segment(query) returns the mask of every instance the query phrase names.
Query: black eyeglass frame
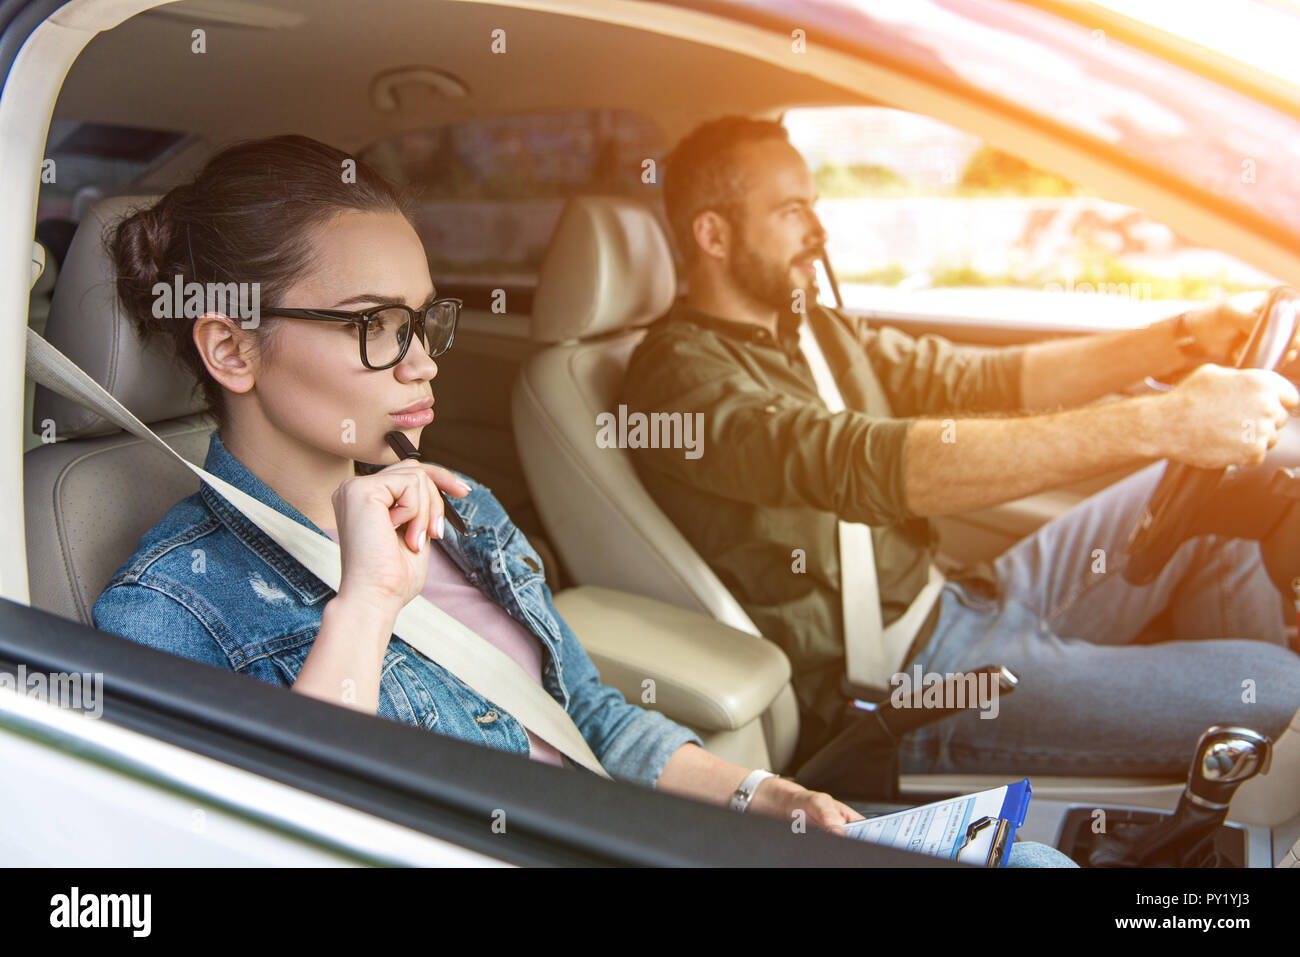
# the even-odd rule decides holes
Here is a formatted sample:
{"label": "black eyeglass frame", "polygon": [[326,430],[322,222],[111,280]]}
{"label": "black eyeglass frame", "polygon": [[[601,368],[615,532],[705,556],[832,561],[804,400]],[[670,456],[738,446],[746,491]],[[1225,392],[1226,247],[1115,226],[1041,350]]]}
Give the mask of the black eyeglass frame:
{"label": "black eyeglass frame", "polygon": [[464,301],[454,297],[440,297],[420,310],[401,303],[387,303],[354,312],[328,309],[306,309],[266,307],[259,310],[262,314],[310,320],[348,323],[360,327],[359,352],[364,367],[370,370],[379,371],[391,368],[401,363],[417,335],[407,335],[398,356],[392,361],[383,365],[372,365],[367,357],[366,348],[369,326],[375,315],[382,311],[395,308],[404,310],[408,315],[405,328],[419,336],[423,340],[428,316],[434,308],[447,303],[454,303],[456,308],[448,332],[446,344],[435,352],[429,352],[430,358],[435,358],[446,353],[453,343],[455,330]]}

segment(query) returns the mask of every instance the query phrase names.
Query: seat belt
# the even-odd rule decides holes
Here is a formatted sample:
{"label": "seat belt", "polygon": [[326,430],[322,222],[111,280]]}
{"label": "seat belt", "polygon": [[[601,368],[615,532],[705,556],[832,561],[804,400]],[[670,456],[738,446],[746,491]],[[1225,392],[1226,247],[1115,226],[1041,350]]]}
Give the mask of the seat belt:
{"label": "seat belt", "polygon": [[[591,750],[568,713],[512,658],[419,594],[399,611],[393,633],[523,724],[530,731],[565,754],[570,760],[605,778],[610,777]],[[90,408],[132,434],[152,443],[198,476],[317,577],[338,592],[341,576],[341,552],[337,544],[182,457],[66,356],[29,328],[27,332],[26,368],[33,379],[53,391]]]}
{"label": "seat belt", "polygon": [[[892,676],[901,671],[911,645],[941,593],[946,578],[931,561],[928,580],[903,614],[886,628],[882,627],[881,605],[871,529],[868,525],[838,520],[838,536],[840,567],[840,586],[847,676],[854,685],[889,689]],[[846,406],[806,314],[798,326],[800,347],[813,373],[819,393],[831,413],[845,412]]]}

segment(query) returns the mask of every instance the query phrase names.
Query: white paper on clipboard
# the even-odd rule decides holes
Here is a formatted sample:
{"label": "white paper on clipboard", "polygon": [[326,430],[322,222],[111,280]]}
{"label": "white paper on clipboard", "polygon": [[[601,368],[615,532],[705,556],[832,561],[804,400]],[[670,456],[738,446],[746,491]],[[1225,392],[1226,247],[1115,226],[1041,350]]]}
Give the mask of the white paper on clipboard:
{"label": "white paper on clipboard", "polygon": [[[843,826],[845,835],[854,839],[983,866],[996,865],[996,861],[990,861],[992,845],[997,830],[995,826],[982,826],[964,846],[970,826],[986,816],[995,825],[1004,810],[1009,785],[894,813],[869,818]],[[1007,836],[1008,845],[1013,838],[1012,834]]]}

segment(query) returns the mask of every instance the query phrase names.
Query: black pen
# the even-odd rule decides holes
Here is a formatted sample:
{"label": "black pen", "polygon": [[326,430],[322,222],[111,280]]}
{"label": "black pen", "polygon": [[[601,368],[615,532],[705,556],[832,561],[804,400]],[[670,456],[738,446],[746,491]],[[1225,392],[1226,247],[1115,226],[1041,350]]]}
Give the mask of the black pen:
{"label": "black pen", "polygon": [[[413,445],[403,432],[395,429],[386,433],[385,439],[399,459],[413,459],[417,461],[423,461],[423,457],[418,448]],[[460,535],[467,536],[468,532],[460,517],[451,504],[446,494],[439,487],[438,491],[444,503],[444,515]]]}

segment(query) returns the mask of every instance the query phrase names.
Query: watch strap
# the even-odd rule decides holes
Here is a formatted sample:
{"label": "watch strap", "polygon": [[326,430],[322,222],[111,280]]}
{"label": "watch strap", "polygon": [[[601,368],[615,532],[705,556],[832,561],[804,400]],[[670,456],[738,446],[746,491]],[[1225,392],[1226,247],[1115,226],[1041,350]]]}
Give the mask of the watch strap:
{"label": "watch strap", "polygon": [[751,771],[733,793],[730,802],[730,808],[741,813],[745,812],[755,793],[762,781],[772,777],[779,777],[774,773],[764,769],[756,769]]}

